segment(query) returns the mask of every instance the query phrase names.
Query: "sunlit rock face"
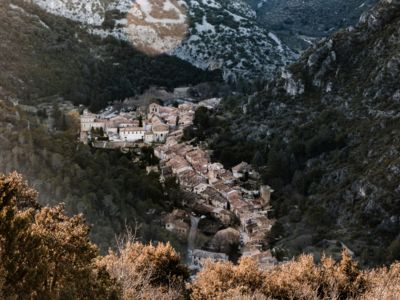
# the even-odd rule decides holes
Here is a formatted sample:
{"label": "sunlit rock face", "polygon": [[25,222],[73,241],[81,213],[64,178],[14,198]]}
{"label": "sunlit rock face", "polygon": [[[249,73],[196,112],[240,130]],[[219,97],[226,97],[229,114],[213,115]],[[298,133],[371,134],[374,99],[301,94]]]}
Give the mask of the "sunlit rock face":
{"label": "sunlit rock face", "polygon": [[68,18],[81,23],[89,32],[103,38],[112,37],[129,43],[135,48],[150,56],[154,56],[165,53],[189,62],[198,68],[212,70],[221,69],[224,79],[232,81],[242,78],[252,79],[257,78],[271,78],[285,66],[294,60],[296,56],[277,35],[265,28],[258,27],[256,12],[243,0],[114,0],[29,0],[48,12]]}
{"label": "sunlit rock face", "polygon": [[138,0],[133,3],[132,9],[128,12],[127,19],[127,26],[126,30],[128,38],[135,48],[149,55],[157,55],[169,52],[179,46],[187,34],[188,28],[186,12],[187,12],[186,4],[182,1],[172,0]]}

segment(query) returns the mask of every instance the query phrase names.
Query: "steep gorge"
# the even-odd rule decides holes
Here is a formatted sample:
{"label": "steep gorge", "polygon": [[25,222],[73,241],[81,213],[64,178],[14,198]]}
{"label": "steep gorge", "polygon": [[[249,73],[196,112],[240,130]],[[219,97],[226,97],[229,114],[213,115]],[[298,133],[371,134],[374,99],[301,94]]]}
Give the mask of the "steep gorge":
{"label": "steep gorge", "polygon": [[[256,165],[262,171],[264,180],[277,191],[273,200],[274,215],[279,219],[270,240],[282,257],[289,257],[302,252],[338,254],[343,247],[350,248],[364,264],[377,264],[398,259],[400,221],[398,175],[400,109],[398,85],[399,81],[400,2],[387,0],[380,2],[361,17],[357,26],[344,29],[323,40],[305,52],[297,63],[293,64],[274,81],[269,83],[264,90],[249,97],[237,97],[229,101],[239,103],[232,109],[226,101],[224,109],[230,113],[221,113],[210,117],[214,129],[208,129],[209,141],[214,148],[216,158],[224,158],[226,163],[235,163],[244,158]],[[228,148],[234,152],[227,161]],[[238,144],[242,144],[240,152],[234,150]]]}

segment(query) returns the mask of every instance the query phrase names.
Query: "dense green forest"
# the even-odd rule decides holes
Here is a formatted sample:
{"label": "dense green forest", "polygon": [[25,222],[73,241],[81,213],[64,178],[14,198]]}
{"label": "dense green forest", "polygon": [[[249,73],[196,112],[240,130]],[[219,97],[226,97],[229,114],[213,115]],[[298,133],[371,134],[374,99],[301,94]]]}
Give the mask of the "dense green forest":
{"label": "dense green forest", "polygon": [[[57,122],[48,128],[47,117],[53,117],[54,111],[44,118],[42,110],[37,114],[25,112],[4,100],[0,104],[0,172],[8,172],[17,171],[22,173],[39,192],[39,203],[47,205],[57,205],[61,198],[64,203],[66,211],[71,214],[84,213],[88,223],[93,225],[91,237],[104,251],[115,242],[115,236],[125,230],[127,226],[138,230],[138,238],[143,241],[161,241],[170,240],[180,250],[180,244],[162,226],[160,213],[169,210],[169,204],[181,196],[176,186],[168,186],[163,190],[156,174],[147,175],[144,167],[151,158],[151,147],[140,156],[133,153],[124,154],[118,150],[109,151],[105,150],[96,150],[77,142],[77,132],[76,115],[63,114],[57,119],[65,122]],[[56,129],[64,126],[63,130]],[[133,159],[139,160],[134,164]]]}

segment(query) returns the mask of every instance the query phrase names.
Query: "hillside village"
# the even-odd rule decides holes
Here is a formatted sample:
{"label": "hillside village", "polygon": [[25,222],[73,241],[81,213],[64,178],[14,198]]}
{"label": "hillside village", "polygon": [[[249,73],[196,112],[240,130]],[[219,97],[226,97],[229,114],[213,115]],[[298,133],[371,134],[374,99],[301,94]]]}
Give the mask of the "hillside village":
{"label": "hillside village", "polygon": [[133,107],[121,109],[115,109],[111,106],[97,114],[91,113],[86,108],[80,118],[80,141],[84,143],[102,141],[107,142],[109,146],[122,147],[120,146],[129,147],[139,143],[148,144],[165,143],[166,139],[170,132],[176,133],[188,126],[192,125],[196,107],[204,106],[212,109],[219,103],[219,99],[214,98],[208,100],[202,101],[197,104],[187,101],[180,101],[181,103],[176,106],[163,106],[157,103],[152,103],[147,107]]}
{"label": "hillside village", "polygon": [[[207,151],[187,143],[181,143],[182,130],[171,132],[167,138],[165,144],[155,147],[155,154],[160,160],[161,177],[162,181],[167,176],[175,176],[183,189],[198,196],[192,206],[196,209],[219,220],[226,227],[225,232],[233,226],[238,235],[241,255],[254,258],[260,265],[269,266],[276,262],[267,248],[267,235],[273,224],[273,220],[268,219],[269,201],[273,191],[269,186],[258,186],[259,174],[248,164],[244,162],[227,171],[221,163],[213,163]],[[184,221],[188,218],[183,214],[175,211],[167,217],[166,228],[171,231],[184,236],[190,236],[192,228]],[[192,262],[198,267],[202,266],[203,257],[216,261],[227,260],[229,256],[211,251],[201,251],[197,249],[191,249]],[[235,227],[236,219],[240,225]],[[250,182],[251,190],[247,187]],[[196,222],[202,221],[197,218]],[[193,227],[193,216],[191,222]]]}
{"label": "hillside village", "polygon": [[[123,112],[119,111],[117,112],[109,108],[97,115],[85,110],[81,118],[81,123],[80,140],[85,143],[92,141],[107,141],[112,144],[119,144],[124,143],[125,146],[128,146],[135,142],[142,142],[148,144],[159,142],[165,142],[170,126],[175,127],[181,112],[180,108],[162,107],[156,104],[149,105],[149,113],[146,115],[143,111],[139,109]],[[159,117],[166,114],[168,115],[167,120],[163,120]]]}
{"label": "hillside village", "polygon": [[[198,224],[207,216],[217,220],[225,227],[216,234],[215,238],[225,239],[226,234],[233,236],[239,245],[240,255],[254,258],[260,265],[267,266],[273,265],[276,261],[267,248],[267,235],[273,224],[273,220],[268,218],[270,196],[273,191],[269,186],[259,186],[259,174],[248,164],[243,162],[229,170],[225,169],[222,164],[212,161],[207,149],[193,145],[189,142],[182,142],[185,127],[193,125],[196,108],[203,106],[213,110],[219,103],[220,99],[214,98],[195,103],[188,101],[182,101],[176,106],[164,106],[157,103],[152,103],[146,107],[139,107],[135,109],[126,109],[118,111],[108,108],[96,115],[85,110],[81,116],[81,128],[80,141],[87,144],[90,140],[93,146],[106,148],[129,147],[140,145],[153,145],[155,155],[160,161],[158,166],[148,167],[148,171],[156,171],[160,173],[160,180],[163,184],[167,178],[175,178],[183,190],[192,195],[190,203],[185,203],[191,214],[183,210],[176,209],[165,218],[165,228],[183,239],[188,240],[189,248],[189,258],[193,268],[201,268],[206,258],[215,261],[228,260],[228,254],[212,247],[205,249],[195,249],[195,243]],[[193,211],[200,212],[203,218],[194,216]]]}

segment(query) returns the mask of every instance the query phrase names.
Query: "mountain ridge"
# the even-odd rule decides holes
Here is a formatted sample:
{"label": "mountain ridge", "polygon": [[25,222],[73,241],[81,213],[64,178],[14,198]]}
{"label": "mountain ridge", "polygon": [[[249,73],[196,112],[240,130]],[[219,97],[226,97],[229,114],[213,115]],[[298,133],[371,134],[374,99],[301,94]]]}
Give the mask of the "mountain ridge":
{"label": "mountain ridge", "polygon": [[[188,26],[186,37],[180,35],[176,36],[172,34],[162,37],[162,42],[166,43],[173,39],[178,39],[172,43],[178,46],[167,49],[167,53],[187,61],[202,69],[222,69],[226,80],[235,80],[239,77],[255,78],[260,77],[271,78],[280,68],[293,61],[296,55],[276,37],[271,38],[271,32],[258,26],[255,19],[256,15],[253,9],[242,0],[233,2],[227,1],[204,0],[200,1],[192,0],[182,1],[168,0],[168,8],[179,10],[186,9],[187,24],[180,24],[184,27]],[[157,0],[141,0],[136,3],[129,0],[113,0],[105,1],[93,0],[77,1],[55,0],[50,1],[38,0],[32,1],[47,11],[80,22],[86,26],[90,32],[105,37],[111,35],[119,39],[131,42],[133,45],[144,42],[133,36],[129,33],[146,32],[147,39],[149,35],[156,37],[168,29],[165,25],[155,29],[152,23],[137,25],[132,17],[142,19],[143,9],[149,9],[149,13],[155,13],[155,7],[162,3]],[[158,16],[158,21],[162,24],[163,18]]]}
{"label": "mountain ridge", "polygon": [[121,100],[141,93],[152,85],[164,86],[169,89],[186,85],[195,85],[202,82],[222,80],[220,72],[207,72],[199,69],[177,58],[164,55],[153,57],[147,56],[134,49],[128,44],[111,37],[103,39],[89,33],[77,23],[64,18],[47,13],[35,5],[30,4],[24,1],[12,0],[7,0],[0,3],[0,33],[2,40],[0,47],[0,66],[2,70],[0,74],[0,92],[3,97],[16,98],[28,104],[34,104],[41,101],[70,101],[77,105],[82,104],[89,106],[94,110],[102,109],[110,101]]}

